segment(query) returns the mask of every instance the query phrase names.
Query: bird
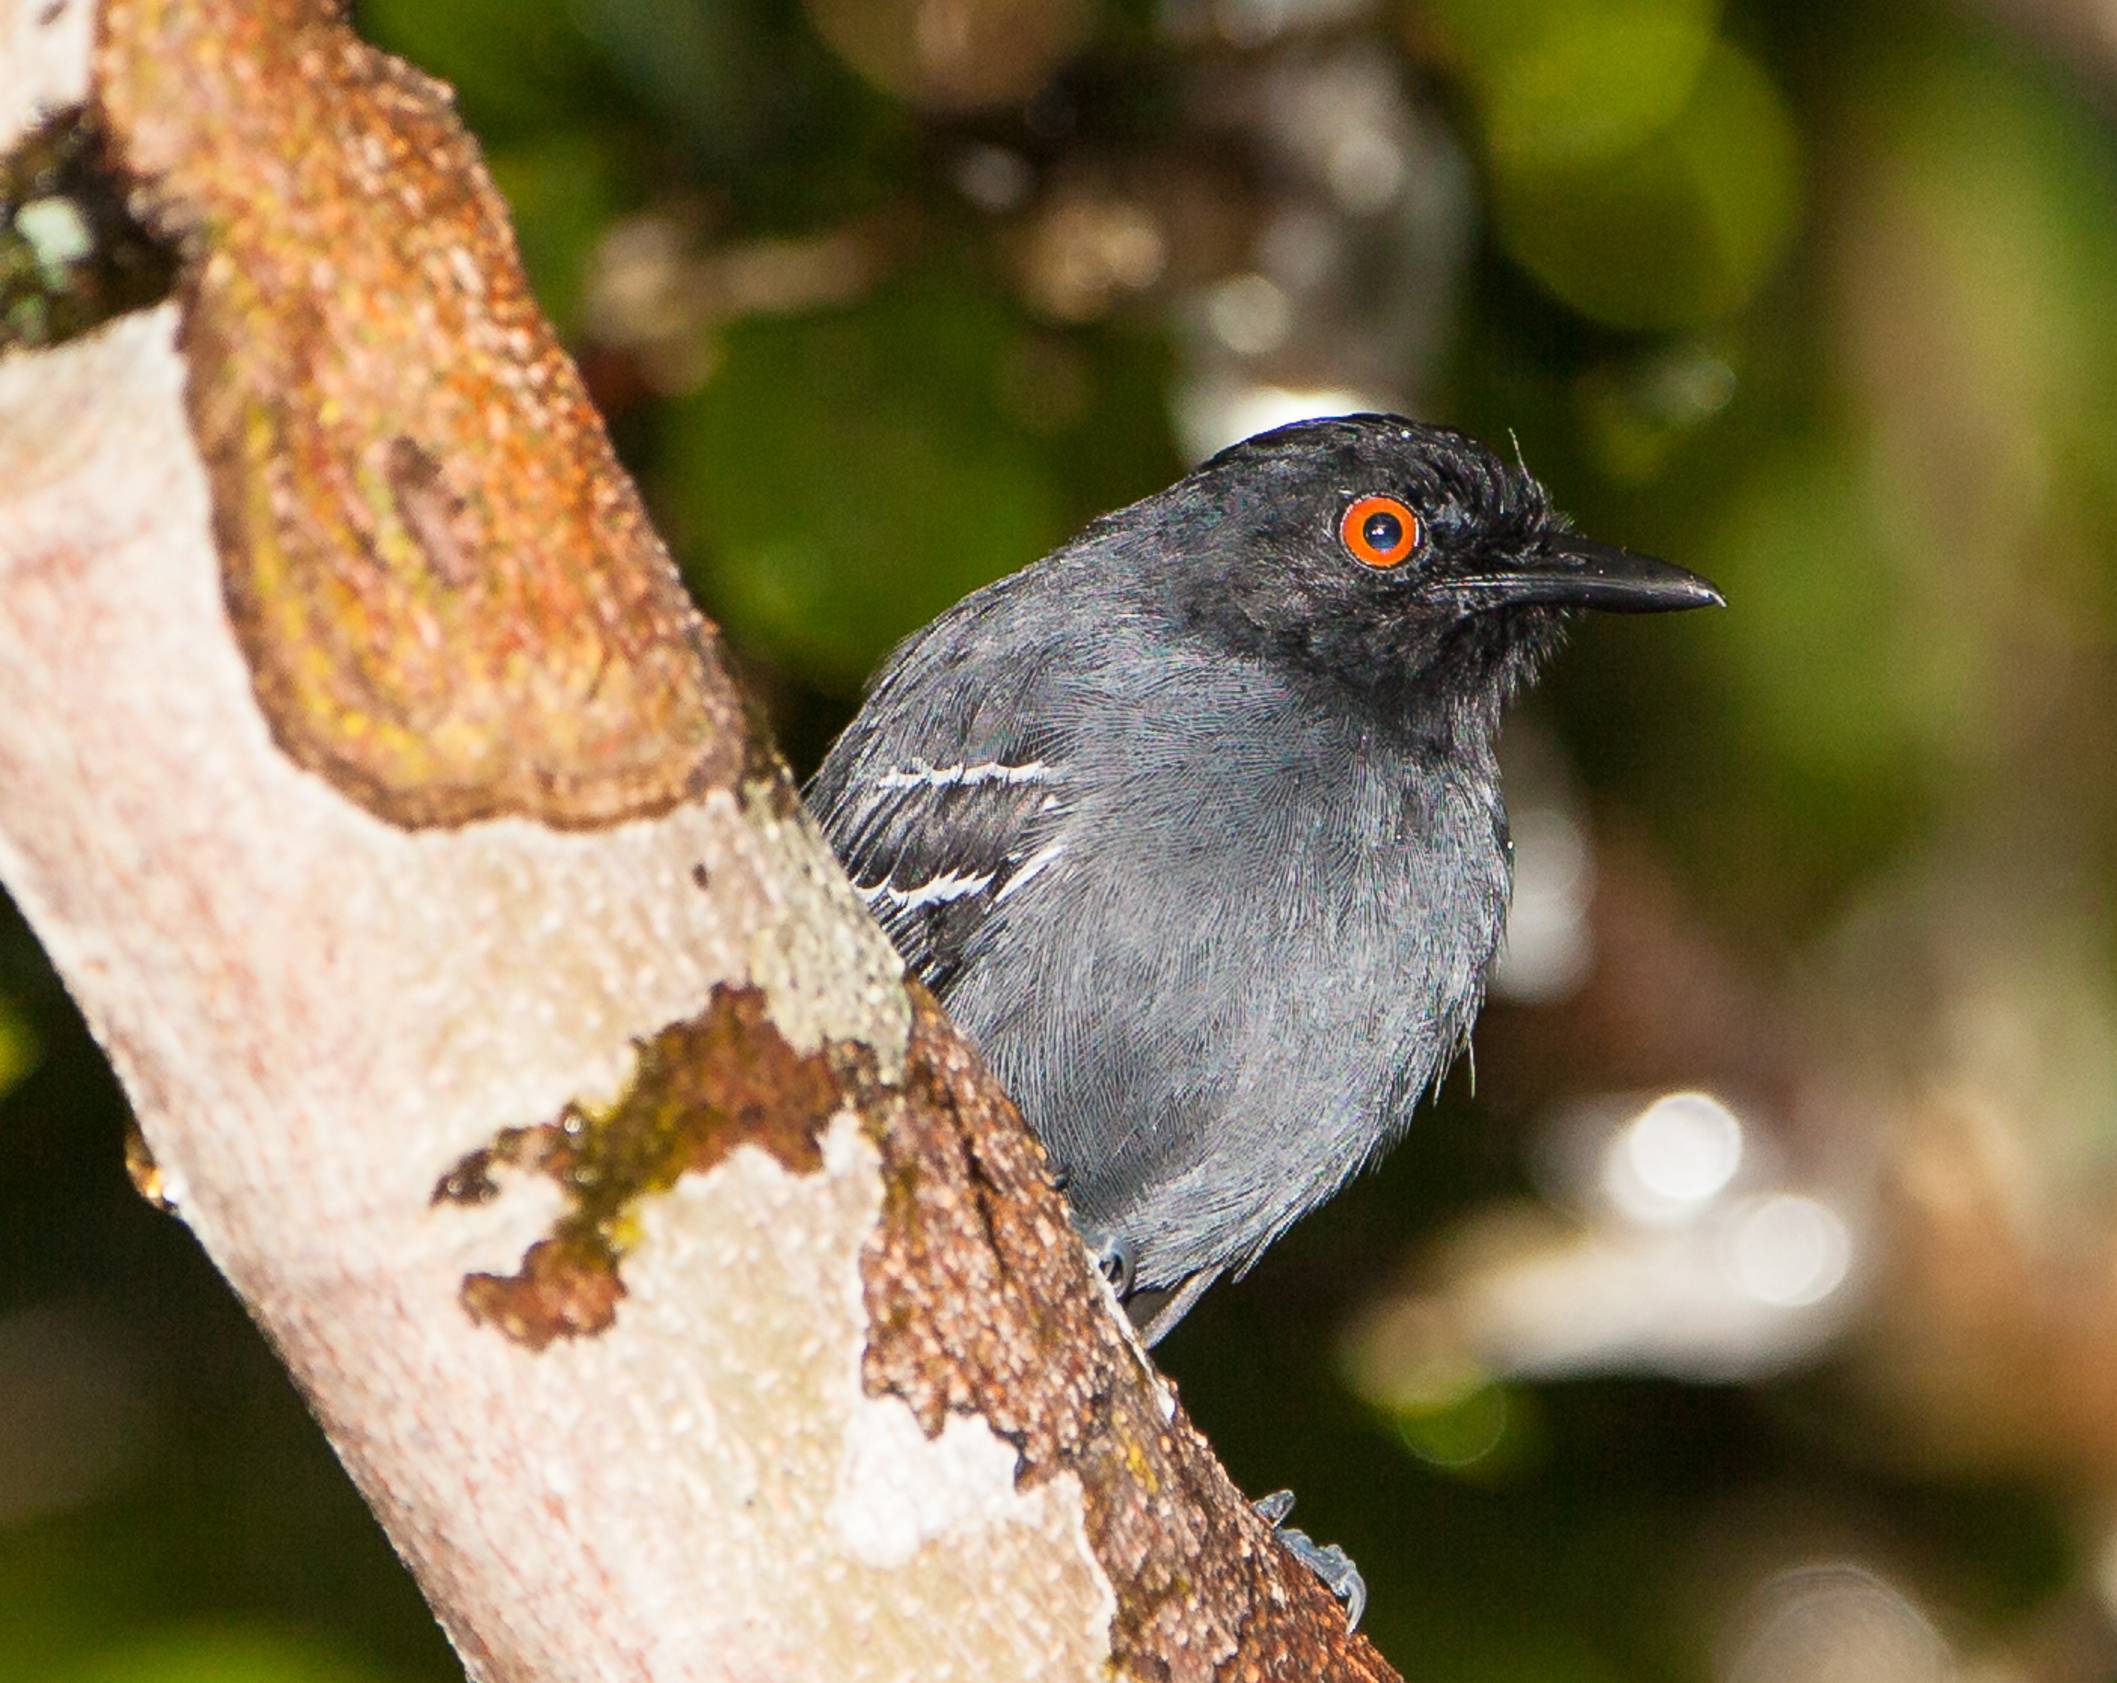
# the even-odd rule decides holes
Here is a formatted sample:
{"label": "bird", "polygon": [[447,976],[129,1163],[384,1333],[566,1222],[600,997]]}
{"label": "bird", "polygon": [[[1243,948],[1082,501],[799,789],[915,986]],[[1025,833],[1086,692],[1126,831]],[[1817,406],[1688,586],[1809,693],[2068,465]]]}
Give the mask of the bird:
{"label": "bird", "polygon": [[1147,1345],[1163,1338],[1214,1281],[1243,1274],[1284,1232],[1392,1146],[1468,1042],[1503,937],[1513,866],[1495,747],[1504,709],[1557,649],[1575,609],[1649,613],[1725,604],[1715,586],[1686,568],[1581,537],[1532,475],[1462,432],[1383,413],[1298,421],[1229,446],[1168,488],[1098,519],[1044,558],[969,595],[896,647],[803,793],[814,819],[910,971],[930,987],[1009,1092],[1043,1145],[1082,1235]]}

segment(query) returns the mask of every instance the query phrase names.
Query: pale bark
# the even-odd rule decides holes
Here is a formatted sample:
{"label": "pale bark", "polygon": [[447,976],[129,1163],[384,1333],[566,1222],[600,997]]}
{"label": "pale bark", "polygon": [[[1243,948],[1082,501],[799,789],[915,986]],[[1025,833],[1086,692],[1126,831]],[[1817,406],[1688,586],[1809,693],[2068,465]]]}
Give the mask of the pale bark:
{"label": "pale bark", "polygon": [[0,869],[123,1077],[165,1194],[271,1337],[476,1678],[805,1680],[1389,1675],[1249,1512],[1109,1309],[1021,1125],[900,969],[789,795],[523,287],[491,188],[433,85],[358,46],[319,0],[0,0],[0,168],[26,130],[80,105],[139,214],[183,259],[175,295],[61,344],[0,350]]}

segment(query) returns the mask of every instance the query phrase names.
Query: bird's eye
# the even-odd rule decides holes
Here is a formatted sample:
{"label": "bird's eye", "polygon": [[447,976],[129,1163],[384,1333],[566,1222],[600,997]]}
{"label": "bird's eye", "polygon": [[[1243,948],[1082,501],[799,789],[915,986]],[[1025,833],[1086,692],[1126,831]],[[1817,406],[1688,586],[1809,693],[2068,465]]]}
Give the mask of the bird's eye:
{"label": "bird's eye", "polygon": [[1417,515],[1406,503],[1392,496],[1376,494],[1360,497],[1350,504],[1341,518],[1338,535],[1345,549],[1363,565],[1380,570],[1392,569],[1409,559],[1420,545],[1421,529]]}

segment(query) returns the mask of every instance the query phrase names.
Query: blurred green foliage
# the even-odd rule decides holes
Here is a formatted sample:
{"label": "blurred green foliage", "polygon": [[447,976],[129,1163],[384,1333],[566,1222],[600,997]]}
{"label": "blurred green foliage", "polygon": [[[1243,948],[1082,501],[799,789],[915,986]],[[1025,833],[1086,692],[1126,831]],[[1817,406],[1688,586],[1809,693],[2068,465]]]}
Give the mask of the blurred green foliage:
{"label": "blurred green foliage", "polygon": [[[2117,141],[2108,115],[2117,62],[2007,29],[2010,7],[1631,0],[1406,0],[1368,12],[1243,3],[1083,5],[1053,30],[1007,27],[1008,0],[962,0],[988,101],[937,100],[894,39],[847,58],[845,30],[899,28],[915,5],[801,7],[741,0],[357,0],[369,35],[453,84],[513,207],[533,284],[575,346],[690,580],[756,677],[797,763],[811,763],[882,650],[942,607],[1181,469],[1184,403],[1207,385],[1211,286],[1271,250],[1320,251],[1332,226],[1409,242],[1363,198],[1319,199],[1259,134],[1289,109],[1269,81],[1346,47],[1469,161],[1460,284],[1435,290],[1446,318],[1385,384],[1496,440],[1515,430],[1528,460],[1589,529],[1676,556],[1720,581],[1734,609],[1673,636],[1595,626],[1556,672],[1534,717],[1563,747],[1587,808],[1651,839],[1696,935],[1758,973],[1804,958],[1863,897],[1959,832],[2011,837],[2023,812],[2061,811],[2093,870],[2117,861],[2108,649],[2117,626]],[[1330,1328],[1387,1282],[1417,1235],[1530,1184],[1521,1141],[1538,1111],[1593,1078],[1583,1067],[1538,1088],[1491,1062],[1476,1099],[1458,1082],[1386,1169],[1297,1233],[1251,1282],[1213,1295],[1165,1352],[1190,1405],[1249,1488],[1298,1487],[1301,1523],[1362,1561],[1384,1650],[1430,1683],[1676,1683],[1713,1674],[1714,1562],[1747,1558],[1726,1538],[1790,1535],[1916,1557],[1969,1643],[1996,1642],[2088,1583],[2091,1546],[2060,1474],[1916,1459],[1850,1400],[1834,1367],[1749,1388],[1631,1378],[1539,1387],[1470,1370],[1395,1411],[1355,1401]],[[0,1318],[58,1312],[123,1355],[109,1384],[146,1411],[126,1453],[37,1503],[0,1483],[0,1683],[443,1679],[456,1667],[272,1361],[183,1234],[124,1185],[119,1096],[23,927],[0,922]],[[1289,341],[1243,374],[1289,386],[1371,330],[1370,367],[1394,354],[1361,257],[1335,309],[1295,310]],[[2074,921],[2090,956],[2060,972],[2086,996],[2115,955],[2100,901]],[[2073,1166],[2108,1175],[2108,1116],[2086,1116]],[[12,1377],[0,1336],[0,1410],[43,1384],[32,1354]]]}
{"label": "blurred green foliage", "polygon": [[38,1058],[38,1037],[30,1019],[10,1000],[0,996],[0,1098],[15,1086],[34,1068]]}
{"label": "blurred green foliage", "polygon": [[380,1683],[382,1673],[344,1662],[311,1638],[270,1634],[254,1626],[219,1628],[177,1627],[100,1650],[77,1665],[44,1672],[52,1683]]}
{"label": "blurred green foliage", "polygon": [[1490,151],[1503,169],[1514,172],[1613,164],[1670,127],[1696,99],[1717,39],[1720,7],[1712,0],[1565,0],[1443,0],[1432,9],[1461,54],[1461,72],[1478,100]]}
{"label": "blurred green foliage", "polygon": [[730,631],[842,686],[855,685],[874,659],[883,628],[910,629],[987,579],[992,554],[1039,554],[1061,535],[1049,463],[1000,406],[995,374],[1004,366],[1017,323],[989,291],[936,275],[900,280],[856,307],[824,318],[746,323],[727,333],[721,366],[699,391],[676,405],[667,448],[693,468],[672,490],[681,532],[711,539],[701,585],[721,603]]}
{"label": "blurred green foliage", "polygon": [[1746,302],[1772,274],[1795,228],[1801,193],[1801,161],[1792,123],[1766,71],[1717,34],[1718,8],[1711,0],[1443,0],[1434,9],[1457,52],[1485,144],[1498,231],[1508,250],[1557,296],[1590,318],[1621,328],[1669,328],[1717,319]]}
{"label": "blurred green foliage", "polygon": [[1130,495],[1143,469],[1173,474],[1175,463],[1151,434],[1145,462],[1097,447],[1100,437],[1137,435],[1141,416],[1152,416],[1162,358],[1153,344],[1068,344],[1038,330],[961,263],[940,262],[894,278],[865,301],[818,317],[743,322],[724,333],[718,367],[697,391],[669,404],[662,447],[687,470],[665,484],[674,533],[700,558],[693,577],[741,646],[770,653],[814,682],[849,695],[888,645],[1006,568],[1009,558],[1041,555],[1090,513]]}
{"label": "blurred green foliage", "polygon": [[1791,124],[1768,80],[1753,61],[1732,47],[1713,42],[1690,86],[1690,98],[1618,156],[1571,156],[1558,163],[1496,156],[1495,209],[1507,248],[1554,294],[1592,318],[1623,328],[1674,328],[1717,319],[1747,302],[1775,271],[1797,222],[1800,160]]}

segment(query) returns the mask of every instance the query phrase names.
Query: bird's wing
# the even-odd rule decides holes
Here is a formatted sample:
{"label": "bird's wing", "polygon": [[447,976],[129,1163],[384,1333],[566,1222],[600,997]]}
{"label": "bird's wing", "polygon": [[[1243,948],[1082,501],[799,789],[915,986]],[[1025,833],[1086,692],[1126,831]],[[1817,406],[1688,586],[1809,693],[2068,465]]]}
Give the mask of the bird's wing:
{"label": "bird's wing", "polygon": [[1059,834],[1066,805],[1064,779],[1054,762],[1029,753],[932,758],[878,753],[872,743],[864,754],[832,757],[808,791],[809,802],[854,884],[913,972],[943,997],[981,932],[1010,899],[1056,863],[1065,846]]}

